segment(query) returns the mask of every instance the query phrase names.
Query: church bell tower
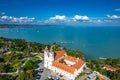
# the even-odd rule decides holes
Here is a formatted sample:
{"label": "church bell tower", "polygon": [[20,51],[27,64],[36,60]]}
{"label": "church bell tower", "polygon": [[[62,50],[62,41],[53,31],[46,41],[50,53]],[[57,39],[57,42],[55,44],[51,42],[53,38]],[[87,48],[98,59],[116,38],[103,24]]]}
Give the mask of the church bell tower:
{"label": "church bell tower", "polygon": [[54,60],[54,54],[53,47],[52,45],[49,51],[46,45],[46,47],[44,51],[44,67],[49,68],[47,69],[52,69],[52,64]]}

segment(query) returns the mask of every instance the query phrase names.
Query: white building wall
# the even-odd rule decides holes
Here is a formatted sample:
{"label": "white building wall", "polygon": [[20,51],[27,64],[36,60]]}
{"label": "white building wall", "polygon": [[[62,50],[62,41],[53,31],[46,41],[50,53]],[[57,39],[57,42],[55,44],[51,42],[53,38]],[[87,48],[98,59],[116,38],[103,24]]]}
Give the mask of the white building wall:
{"label": "white building wall", "polygon": [[72,74],[60,69],[53,66],[52,65],[52,69],[50,69],[54,71],[52,72],[58,73],[69,78],[71,79],[69,80],[73,80],[76,79],[74,78],[78,76],[77,75],[83,71],[83,69],[86,65],[85,63],[81,68],[77,70],[77,68],[74,73],[75,74]]}
{"label": "white building wall", "polygon": [[[45,67],[52,70],[56,73],[58,73],[69,78],[71,79],[69,80],[74,80],[77,75],[83,71],[83,69],[86,65],[85,63],[81,68],[77,70],[77,68],[74,73],[75,74],[72,74],[60,69],[53,66],[52,66],[54,59],[54,54],[52,54],[49,52],[44,52],[44,67]],[[67,64],[73,65],[76,63],[74,62],[70,62],[72,61],[65,60]],[[58,61],[64,57],[63,55],[62,57],[57,60]]]}
{"label": "white building wall", "polygon": [[44,67],[47,67],[47,65],[48,59],[47,61],[48,55],[47,57],[47,52],[45,50],[44,55]]}
{"label": "white building wall", "polygon": [[54,60],[54,53],[46,52],[44,52],[44,67],[49,68],[47,69],[52,69],[52,64]]}
{"label": "white building wall", "polygon": [[60,69],[53,66],[52,68],[53,72],[58,73],[69,78],[71,79],[69,80],[74,80],[75,76],[74,78],[74,74],[72,74]]}
{"label": "white building wall", "polygon": [[75,72],[75,76],[76,76],[83,71],[83,68],[87,65],[85,64]]}

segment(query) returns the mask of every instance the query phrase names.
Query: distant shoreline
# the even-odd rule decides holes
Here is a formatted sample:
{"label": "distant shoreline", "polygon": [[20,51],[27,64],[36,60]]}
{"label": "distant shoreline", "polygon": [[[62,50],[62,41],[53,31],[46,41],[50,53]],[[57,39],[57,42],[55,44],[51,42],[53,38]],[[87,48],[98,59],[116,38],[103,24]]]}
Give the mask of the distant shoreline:
{"label": "distant shoreline", "polygon": [[[0,28],[29,28],[38,27],[42,27],[55,26],[67,26],[72,27],[73,25],[55,25],[53,24],[54,25],[50,24],[46,25],[48,24],[44,25],[40,25],[34,24],[0,24]],[[95,26],[86,26],[74,25],[75,27],[97,27]],[[99,27],[120,27],[120,26],[96,26]]]}
{"label": "distant shoreline", "polygon": [[11,24],[2,24],[1,23],[0,28],[29,28],[36,27],[40,27],[53,26],[59,26],[57,25],[23,25]]}
{"label": "distant shoreline", "polygon": [[[87,58],[94,59],[98,59],[100,57],[109,58],[107,57],[118,58],[120,56],[119,52],[120,52],[119,48],[120,46],[120,42],[119,44],[120,39],[120,35],[119,37],[120,31],[120,27],[87,27],[81,26],[77,27],[73,26],[65,26],[59,25],[61,26],[34,26],[30,27],[22,26],[18,26],[18,28],[14,26],[16,28],[0,28],[0,36],[3,37],[11,38],[24,39],[27,41],[32,42],[36,42],[43,43],[47,44],[56,42],[57,43],[67,48],[76,50],[80,50],[84,53]],[[7,27],[9,27],[8,25]]]}

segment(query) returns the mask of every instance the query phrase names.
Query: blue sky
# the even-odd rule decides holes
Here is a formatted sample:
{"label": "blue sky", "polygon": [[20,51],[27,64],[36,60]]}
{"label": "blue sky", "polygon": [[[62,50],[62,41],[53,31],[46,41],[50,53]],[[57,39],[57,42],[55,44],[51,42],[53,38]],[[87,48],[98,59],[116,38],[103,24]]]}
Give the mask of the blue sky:
{"label": "blue sky", "polygon": [[120,26],[120,0],[0,0],[0,23],[3,24],[40,24],[56,24],[73,25],[80,25],[84,26],[91,25],[116,26]]}

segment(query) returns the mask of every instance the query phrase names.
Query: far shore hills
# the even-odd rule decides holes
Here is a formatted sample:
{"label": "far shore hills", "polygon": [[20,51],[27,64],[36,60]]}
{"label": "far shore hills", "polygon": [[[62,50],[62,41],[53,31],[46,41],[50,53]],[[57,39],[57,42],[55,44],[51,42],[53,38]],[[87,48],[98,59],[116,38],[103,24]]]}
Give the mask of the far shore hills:
{"label": "far shore hills", "polygon": [[0,24],[0,28],[20,28],[24,27],[28,28],[35,27],[42,27],[45,26],[43,27],[48,26],[59,26],[57,25],[42,25],[30,24]]}
{"label": "far shore hills", "polygon": [[[0,28],[33,28],[33,27],[48,27],[49,26],[49,27],[53,27],[53,26],[79,26],[80,27],[81,26],[81,27],[96,27],[95,25],[92,26],[92,25],[82,26],[82,25],[64,25],[64,24],[0,24]],[[97,26],[97,27],[108,27],[108,26]],[[112,25],[110,26],[109,27],[116,27]],[[117,27],[117,26],[116,26]]]}

